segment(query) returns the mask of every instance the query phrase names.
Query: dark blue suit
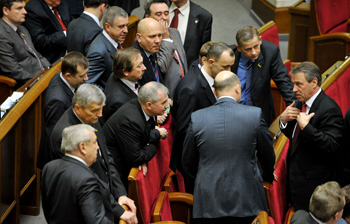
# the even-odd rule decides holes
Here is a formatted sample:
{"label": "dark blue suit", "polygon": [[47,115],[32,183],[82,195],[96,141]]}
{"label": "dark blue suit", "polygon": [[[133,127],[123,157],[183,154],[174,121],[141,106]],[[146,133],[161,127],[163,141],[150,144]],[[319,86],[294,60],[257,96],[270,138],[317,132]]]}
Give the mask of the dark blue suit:
{"label": "dark blue suit", "polygon": [[89,70],[87,74],[89,79],[88,79],[87,83],[92,83],[96,84],[104,89],[106,85],[108,79],[112,72],[113,62],[113,58],[117,50],[112,44],[104,35],[102,32],[98,34],[91,44],[86,57],[89,61]]}
{"label": "dark blue suit", "polygon": [[234,99],[225,97],[219,99],[215,105],[197,111],[192,114],[190,124],[185,138],[182,159],[183,169],[188,176],[195,177],[195,185],[193,199],[193,218],[249,217],[255,216],[262,210],[268,211],[263,185],[263,176],[261,173],[259,166],[265,175],[265,180],[272,182],[275,159],[271,138],[260,108],[238,104]]}
{"label": "dark blue suit", "polygon": [[[54,63],[66,54],[67,46],[67,39],[59,22],[53,13],[53,12],[45,2],[44,0],[30,0],[25,7],[27,13],[24,25],[30,33],[34,43],[36,50],[40,52],[42,55],[48,59],[50,63]],[[64,2],[62,0],[60,4],[57,9],[62,20],[66,28],[72,19],[69,13],[68,5]]]}
{"label": "dark blue suit", "polygon": [[91,43],[98,34],[102,32],[102,28],[95,22],[93,18],[88,15],[84,13],[82,13],[80,17],[72,21],[69,25],[67,29],[67,37],[68,41],[67,50],[69,52],[73,51],[77,51],[81,53],[86,56],[90,45]]}

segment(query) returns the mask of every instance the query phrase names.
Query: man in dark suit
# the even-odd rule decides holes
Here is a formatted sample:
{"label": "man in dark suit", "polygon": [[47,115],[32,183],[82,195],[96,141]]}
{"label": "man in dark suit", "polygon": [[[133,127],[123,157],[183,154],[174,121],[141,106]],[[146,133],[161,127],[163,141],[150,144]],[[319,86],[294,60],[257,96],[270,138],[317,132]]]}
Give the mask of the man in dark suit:
{"label": "man in dark suit", "polygon": [[138,82],[141,78],[146,68],[143,64],[143,59],[141,55],[140,51],[134,48],[127,48],[119,51],[115,54],[114,59],[113,68],[113,72],[107,82],[104,92],[106,96],[106,105],[103,110],[103,118],[105,122],[107,121],[112,114],[116,111],[125,103],[129,101],[134,98],[137,98],[138,92],[140,85]]}
{"label": "man in dark suit", "polygon": [[[200,49],[203,44],[211,40],[212,24],[212,14],[200,6],[194,3],[189,0],[171,0],[172,2],[170,9],[170,15],[171,27],[176,28],[179,30],[184,48],[186,52],[187,60],[188,65],[191,65],[193,61],[197,59]],[[176,27],[172,26],[175,15],[178,9],[178,26]]]}
{"label": "man in dark suit", "polygon": [[[102,116],[102,109],[105,103],[105,96],[99,88],[91,84],[82,84],[77,90],[72,100],[72,106],[66,110],[56,124],[52,132],[50,140],[50,151],[52,159],[60,159],[63,155],[60,149],[60,147],[62,140],[62,130],[69,126],[77,124],[89,124],[96,129],[97,141],[100,148],[99,152],[97,156],[97,161],[91,165],[91,168],[96,175],[109,186],[111,194],[119,204],[127,204],[136,215],[136,208],[133,201],[126,197],[126,191],[121,181],[115,166],[112,156],[107,149],[103,132],[101,127],[98,122],[98,118]],[[114,215],[123,219],[122,215],[125,210],[119,205],[115,211]]]}
{"label": "man in dark suit", "polygon": [[[296,99],[293,93],[293,87],[287,70],[281,59],[279,47],[276,45],[268,41],[262,40],[257,30],[254,27],[248,26],[239,30],[236,35],[237,44],[233,49],[236,56],[235,64],[231,69],[240,79],[242,90],[242,95],[241,104],[251,105],[256,106],[261,108],[263,112],[263,116],[267,124],[270,125],[276,117],[273,98],[270,85],[271,79],[275,82],[287,106],[291,104]],[[247,70],[250,64],[250,77],[247,76]]]}
{"label": "man in dark suit", "polygon": [[229,71],[222,71],[216,77],[214,83],[215,92],[218,100],[214,105],[192,113],[191,120],[184,143],[184,148],[182,158],[183,169],[187,175],[196,179],[193,197],[193,217],[196,223],[251,223],[261,210],[268,211],[267,203],[262,183],[263,179],[272,183],[274,178],[273,173],[275,160],[275,156],[272,144],[272,140],[260,108],[247,106],[239,104],[241,93],[240,81],[236,75]]}
{"label": "man in dark suit", "polygon": [[83,0],[61,0],[65,2],[68,6],[70,14],[73,18],[78,18],[82,13],[84,11]]}
{"label": "man in dark suit", "polygon": [[[89,168],[96,160],[99,148],[94,128],[89,125],[82,124],[71,126],[63,129],[61,150],[66,154],[60,159],[52,161],[45,166],[42,175],[42,194],[44,215],[48,223],[107,223],[112,224],[118,221],[119,217],[115,215],[115,211],[118,207],[118,203],[111,197],[108,185],[97,177]],[[124,211],[123,216],[127,218],[128,223],[137,223],[137,218],[132,212]]]}
{"label": "man in dark suit", "polygon": [[168,134],[166,129],[156,126],[155,117],[153,117],[164,113],[169,106],[168,101],[168,90],[163,84],[156,82],[150,82],[141,87],[137,98],[133,99],[126,103],[110,117],[103,127],[103,131],[105,135],[108,149],[112,154],[120,176],[125,186],[128,187],[128,175],[132,167],[138,167],[143,170],[143,174],[146,175],[147,171],[147,162],[153,158],[157,151],[156,145],[158,144],[160,139],[165,139]]}
{"label": "man in dark suit", "polygon": [[343,157],[344,175],[344,183],[345,185],[349,185],[350,183],[350,166],[349,162],[350,154],[350,108],[349,108],[345,115],[344,119],[344,123],[343,142]]}
{"label": "man in dark suit", "polygon": [[84,12],[80,16],[80,17],[74,20],[68,25],[67,32],[67,41],[68,39],[67,48],[67,52],[73,51],[77,51],[85,55],[87,54],[89,47],[91,43],[98,34],[102,32],[102,28],[100,26],[100,22],[105,11],[106,7],[108,3],[108,0],[84,0]]}
{"label": "man in dark suit", "polygon": [[341,154],[341,142],[343,127],[343,117],[340,109],[336,102],[325,94],[320,87],[322,79],[320,70],[313,62],[304,62],[293,68],[291,72],[294,86],[293,90],[299,102],[289,105],[281,115],[280,124],[281,131],[290,139],[287,157],[287,190],[289,198],[296,209],[308,210],[309,206],[309,201],[313,191],[317,186],[331,180],[335,180],[339,179]]}
{"label": "man in dark suit", "polygon": [[106,83],[112,72],[113,60],[114,55],[118,49],[122,49],[121,45],[125,40],[126,36],[128,32],[128,14],[122,8],[115,6],[108,8],[102,20],[103,27],[104,29],[102,33],[98,34],[94,40],[91,44],[87,54],[87,57],[90,63],[89,67],[88,76],[89,78],[88,83],[92,83],[98,86],[103,90],[106,85]]}
{"label": "man in dark suit", "polygon": [[72,19],[69,13],[68,5],[64,2],[53,0],[30,0],[25,8],[28,13],[27,18],[24,25],[29,31],[33,39],[34,44],[36,48],[42,55],[48,59],[50,63],[54,63],[66,54],[67,46],[66,28]]}
{"label": "man in dark suit", "polygon": [[[184,138],[190,121],[191,115],[194,111],[208,107],[216,103],[216,99],[213,90],[214,79],[218,73],[224,70],[229,70],[233,64],[235,59],[234,53],[230,47],[224,43],[217,42],[210,47],[207,53],[207,59],[200,70],[197,63],[193,68],[189,70],[188,74],[181,80],[176,89],[174,98],[174,102],[172,110],[172,114],[175,121],[175,133],[170,165],[170,168],[175,171],[178,169],[181,171],[181,158]],[[194,179],[185,177],[186,191],[191,193],[193,190],[193,183]]]}
{"label": "man in dark suit", "polygon": [[342,190],[337,182],[331,181],[316,187],[311,197],[310,202],[310,212],[303,210],[299,210],[295,212],[290,222],[292,224],[315,224],[322,223],[331,224],[338,223],[342,216],[345,203],[344,191]]}
{"label": "man in dark suit", "polygon": [[40,144],[37,161],[37,168],[42,169],[47,162],[53,160],[50,157],[50,138],[52,130],[61,116],[72,104],[72,100],[75,90],[88,79],[87,75],[88,67],[88,61],[80,52],[70,52],[62,60],[61,72],[57,73],[51,80],[46,91],[44,103],[44,118]]}
{"label": "man in dark suit", "polygon": [[159,58],[157,55],[158,52],[162,43],[162,33],[160,24],[155,20],[151,18],[145,18],[140,21],[138,25],[137,30],[136,38],[137,38],[132,47],[138,49],[141,53],[142,58],[143,56],[143,64],[145,65],[146,69],[142,78],[140,81],[141,86],[151,81],[155,81],[163,83],[163,76],[161,72],[158,64],[158,60],[166,60],[170,61],[170,58]]}
{"label": "man in dark suit", "polygon": [[14,79],[18,82],[19,87],[39,73],[45,68],[51,64],[38,52],[37,52],[34,46],[30,35],[27,29],[21,25],[25,20],[26,11],[25,10],[25,1],[18,1],[12,0],[10,1],[1,1],[0,4],[0,46],[0,71],[2,75],[8,76]]}
{"label": "man in dark suit", "polygon": [[182,44],[180,35],[177,29],[172,28],[168,28],[169,20],[169,0],[147,0],[144,6],[146,18],[150,17],[156,20],[161,24],[162,34],[162,43],[160,47],[158,54],[157,52],[159,58],[166,57],[171,59],[171,63],[164,63],[162,59],[158,62],[161,71],[164,76],[164,85],[168,87],[169,91],[170,98],[173,99],[176,87],[181,79],[187,72],[188,67],[187,62],[185,51]]}

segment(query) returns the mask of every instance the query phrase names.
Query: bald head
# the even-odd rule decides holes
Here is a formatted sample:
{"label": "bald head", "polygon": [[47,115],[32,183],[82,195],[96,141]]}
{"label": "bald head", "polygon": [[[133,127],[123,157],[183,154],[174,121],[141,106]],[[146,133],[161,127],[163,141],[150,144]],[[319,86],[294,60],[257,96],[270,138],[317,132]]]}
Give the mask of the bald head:
{"label": "bald head", "polygon": [[241,90],[240,81],[236,74],[233,73],[229,71],[221,71],[223,72],[219,72],[215,78],[214,83],[215,93],[218,98],[222,97],[223,96],[230,96],[234,98],[238,103],[240,102],[241,94]]}
{"label": "bald head", "polygon": [[136,35],[138,42],[142,49],[150,53],[158,53],[162,38],[161,26],[160,26],[159,22],[152,18],[145,18],[140,21],[137,28],[137,33]]}

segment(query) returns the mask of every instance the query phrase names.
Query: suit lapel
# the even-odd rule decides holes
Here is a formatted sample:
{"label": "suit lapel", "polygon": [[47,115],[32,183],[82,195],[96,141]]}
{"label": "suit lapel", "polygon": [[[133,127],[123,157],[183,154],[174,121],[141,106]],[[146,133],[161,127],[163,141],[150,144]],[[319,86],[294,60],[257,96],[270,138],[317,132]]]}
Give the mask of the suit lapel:
{"label": "suit lapel", "polygon": [[112,61],[117,50],[109,40],[101,33],[102,37],[103,37],[102,40],[106,46],[106,50],[108,51],[110,56],[112,59]]}
{"label": "suit lapel", "polygon": [[262,74],[261,70],[264,65],[264,59],[263,52],[260,52],[260,54],[258,58],[253,65],[252,78],[252,84],[251,88],[254,88],[254,86],[257,80],[259,75],[271,75],[269,74]]}
{"label": "suit lapel", "polygon": [[216,103],[216,99],[212,90],[207,81],[204,77],[201,71],[199,71],[198,78],[200,85],[201,83],[201,87],[202,87],[206,97],[209,101],[211,104],[215,104]]}

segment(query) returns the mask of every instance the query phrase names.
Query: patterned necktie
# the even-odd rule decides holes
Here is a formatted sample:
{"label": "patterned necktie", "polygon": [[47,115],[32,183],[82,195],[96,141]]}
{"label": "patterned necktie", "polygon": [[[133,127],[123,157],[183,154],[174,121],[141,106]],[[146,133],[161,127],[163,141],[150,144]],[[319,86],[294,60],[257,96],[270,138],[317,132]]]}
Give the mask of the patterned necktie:
{"label": "patterned necktie", "polygon": [[25,45],[29,51],[30,52],[34,55],[37,60],[41,70],[44,70],[44,66],[43,66],[41,61],[35,51],[35,50],[32,49],[32,48],[27,42],[24,37],[26,35],[24,34],[17,29],[16,33],[17,31],[17,33],[22,39],[23,40]]}
{"label": "patterned necktie", "polygon": [[60,17],[58,11],[56,7],[53,7],[52,9],[54,12],[54,14],[61,26],[63,30],[64,31],[68,30],[67,29]]}
{"label": "patterned necktie", "polygon": [[[298,124],[297,122],[296,125],[292,141],[292,150],[294,146],[299,134],[300,130],[300,126]],[[301,112],[304,112],[305,114],[306,110],[306,106],[305,102],[302,106],[302,108]]]}
{"label": "patterned necktie", "polygon": [[178,27],[178,16],[179,12],[180,12],[178,8],[174,10],[174,16],[171,22],[170,27],[173,28],[177,29]]}
{"label": "patterned necktie", "polygon": [[246,66],[247,68],[245,77],[246,81],[246,96],[245,105],[253,105],[252,103],[251,92],[251,88],[252,74],[253,62],[249,60]]}
{"label": "patterned necktie", "polygon": [[157,62],[155,59],[155,58],[152,53],[149,57],[150,61],[152,65],[153,72],[155,76],[157,82],[159,82],[159,74]]}
{"label": "patterned necktie", "polygon": [[118,51],[123,49],[122,45],[119,43],[118,44],[117,49]]}

